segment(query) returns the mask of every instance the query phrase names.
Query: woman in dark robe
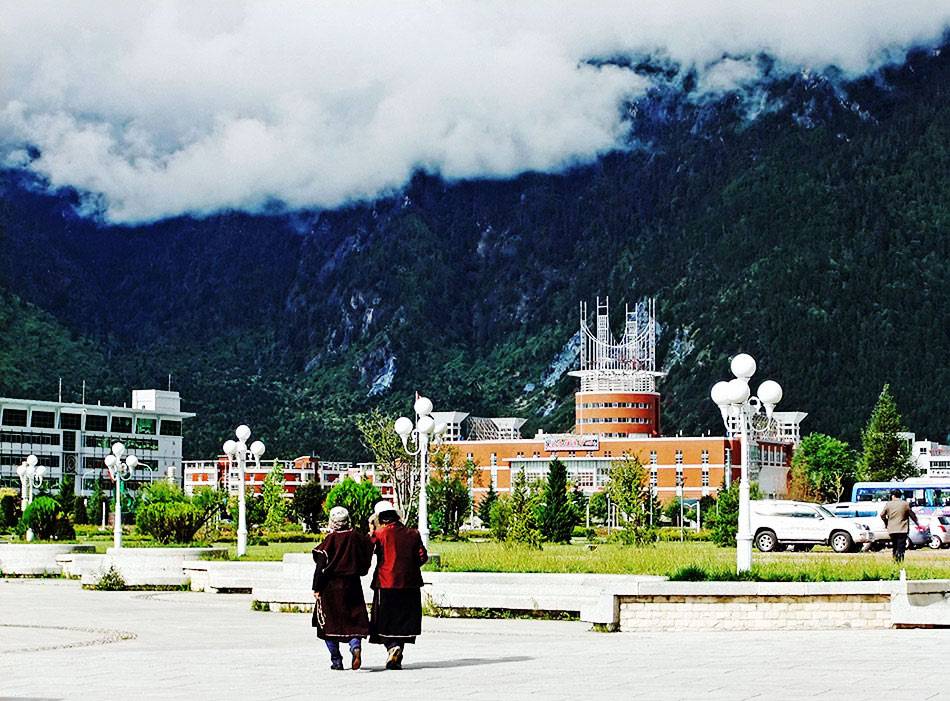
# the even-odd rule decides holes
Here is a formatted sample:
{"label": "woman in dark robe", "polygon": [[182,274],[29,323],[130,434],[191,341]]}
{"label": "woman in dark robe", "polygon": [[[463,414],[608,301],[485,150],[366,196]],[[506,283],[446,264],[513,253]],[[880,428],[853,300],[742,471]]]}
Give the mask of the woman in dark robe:
{"label": "woman in dark robe", "polygon": [[378,524],[373,533],[377,563],[372,584],[374,591],[370,629],[370,642],[385,645],[389,654],[386,669],[401,669],[404,647],[407,643],[415,643],[415,637],[421,634],[421,589],[423,585],[421,567],[429,558],[418,531],[407,527],[401,523],[399,515],[392,504],[384,501],[378,503],[374,509]]}
{"label": "woman in dark robe", "polygon": [[361,667],[361,640],[369,634],[369,625],[360,577],[368,572],[371,561],[373,544],[369,538],[351,528],[348,511],[342,507],[334,507],[328,516],[331,532],[313,552],[316,565],[313,586],[315,601],[313,624],[317,629],[317,636],[325,641],[331,657],[331,669],[343,670],[340,642],[348,642],[351,654],[351,668],[355,670]]}

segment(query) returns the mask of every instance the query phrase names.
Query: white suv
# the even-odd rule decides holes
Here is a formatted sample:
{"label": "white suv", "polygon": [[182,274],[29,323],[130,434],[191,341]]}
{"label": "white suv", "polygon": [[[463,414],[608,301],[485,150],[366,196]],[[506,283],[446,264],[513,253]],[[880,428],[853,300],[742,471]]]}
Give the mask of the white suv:
{"label": "white suv", "polygon": [[755,544],[759,550],[765,552],[785,550],[789,546],[797,546],[802,549],[809,549],[817,544],[830,545],[835,552],[849,552],[874,539],[868,526],[853,519],[837,517],[822,505],[805,502],[771,500],[767,501],[753,501],[751,505],[751,525]]}

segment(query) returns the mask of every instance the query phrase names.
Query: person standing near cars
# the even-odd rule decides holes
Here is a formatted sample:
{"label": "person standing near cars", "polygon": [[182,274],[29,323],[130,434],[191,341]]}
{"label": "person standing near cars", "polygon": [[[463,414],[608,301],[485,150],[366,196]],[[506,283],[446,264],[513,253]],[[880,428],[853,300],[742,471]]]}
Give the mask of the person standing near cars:
{"label": "person standing near cars", "polygon": [[915,524],[919,524],[918,520],[909,503],[902,499],[900,490],[894,489],[891,493],[891,499],[886,504],[880,513],[880,517],[885,523],[891,540],[894,560],[898,563],[903,562],[906,549],[909,530],[909,521],[913,520]]}
{"label": "person standing near cars", "polygon": [[429,558],[418,531],[405,526],[392,503],[382,500],[375,507],[376,526],[372,534],[377,562],[372,584],[374,594],[370,624],[370,642],[384,645],[389,653],[385,669],[396,670],[402,668],[404,645],[415,642],[415,637],[421,634],[422,609],[421,604],[421,589],[423,585],[421,567]]}

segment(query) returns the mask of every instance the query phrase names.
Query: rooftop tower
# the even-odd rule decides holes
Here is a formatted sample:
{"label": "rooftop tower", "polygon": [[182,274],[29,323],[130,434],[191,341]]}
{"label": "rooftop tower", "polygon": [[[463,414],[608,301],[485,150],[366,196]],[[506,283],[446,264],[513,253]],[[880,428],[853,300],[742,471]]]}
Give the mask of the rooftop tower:
{"label": "rooftop tower", "polygon": [[625,437],[638,438],[658,436],[660,431],[659,395],[656,391],[656,378],[665,374],[656,370],[655,353],[656,334],[655,299],[640,301],[633,310],[626,306],[623,336],[618,341],[612,336],[609,324],[609,297],[602,301],[598,298],[596,304],[595,329],[590,327],[586,301],[580,303],[580,322],[581,340],[579,369],[568,374],[580,378],[581,388],[575,395],[575,432],[579,434],[596,434],[606,438]]}

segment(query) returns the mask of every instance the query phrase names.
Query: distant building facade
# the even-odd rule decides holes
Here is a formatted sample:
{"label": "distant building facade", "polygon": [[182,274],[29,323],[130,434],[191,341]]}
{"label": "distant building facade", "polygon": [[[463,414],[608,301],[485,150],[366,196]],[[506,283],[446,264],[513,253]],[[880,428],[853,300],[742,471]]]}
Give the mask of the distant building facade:
{"label": "distant building facade", "polygon": [[[298,487],[309,482],[317,481],[328,490],[347,477],[356,481],[371,481],[378,487],[384,498],[392,497],[392,486],[377,478],[377,466],[373,463],[357,463],[321,461],[310,456],[301,456],[291,460],[277,460],[284,473],[284,496],[291,499]],[[238,493],[240,478],[236,463],[231,463],[227,456],[223,455],[214,460],[189,460],[183,462],[184,491],[191,496],[198,487],[210,487],[220,490],[225,490],[234,496]],[[275,460],[264,458],[257,466],[252,459],[246,463],[245,476],[245,495],[258,494],[262,491],[264,480],[273,469]]]}
{"label": "distant building facade", "polygon": [[131,405],[122,407],[8,398],[0,398],[0,484],[19,488],[20,484],[16,469],[31,454],[36,455],[40,464],[47,467],[46,481],[53,487],[66,476],[75,476],[77,494],[89,494],[96,480],[103,475],[108,476],[104,463],[105,456],[111,453],[113,442],[123,442],[127,452],[137,456],[141,462],[128,482],[132,490],[158,479],[180,480],[182,459],[182,423],[196,414],[182,411],[179,392],[152,390],[133,390]]}
{"label": "distant building facade", "polygon": [[[551,461],[557,457],[566,465],[570,481],[589,495],[605,488],[612,462],[626,458],[637,458],[649,472],[650,485],[659,499],[666,502],[676,496],[691,500],[718,493],[719,487],[739,477],[741,458],[738,424],[729,427],[726,436],[661,437],[660,398],[655,383],[663,374],[655,369],[655,306],[651,300],[626,310],[623,336],[617,342],[610,333],[608,304],[598,300],[594,328],[589,327],[586,305],[581,305],[579,369],[568,374],[580,378],[580,389],[575,395],[575,426],[572,434],[538,434],[533,438],[522,438],[518,432],[525,420],[512,418],[472,420],[465,412],[433,412],[434,420],[447,422],[448,444],[477,466],[474,479],[475,499],[492,487],[500,493],[509,492],[512,479],[522,471],[531,479],[545,479]],[[802,412],[775,412],[770,433],[750,445],[750,476],[766,495],[785,495],[792,452],[800,439],[800,422],[808,415]]]}

